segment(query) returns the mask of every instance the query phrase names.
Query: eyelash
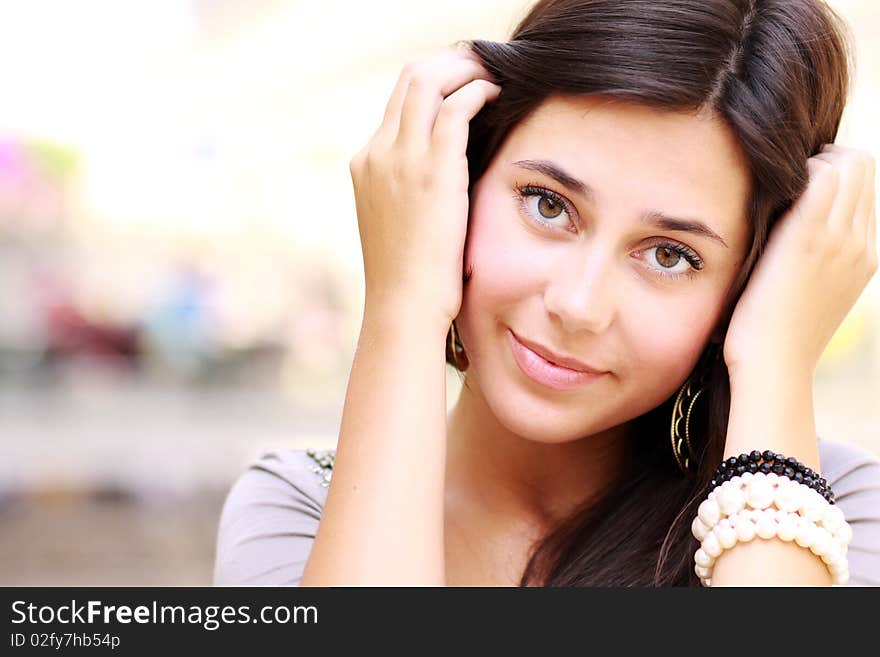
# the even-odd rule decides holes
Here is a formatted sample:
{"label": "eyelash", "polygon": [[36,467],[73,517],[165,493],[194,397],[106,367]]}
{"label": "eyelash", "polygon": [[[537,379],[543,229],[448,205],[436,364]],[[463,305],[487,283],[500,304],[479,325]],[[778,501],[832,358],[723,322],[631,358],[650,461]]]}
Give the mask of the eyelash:
{"label": "eyelash", "polygon": [[[526,208],[526,199],[535,196],[542,197],[562,206],[569,217],[576,216],[576,211],[570,202],[559,194],[536,183],[529,183],[516,188],[518,193],[513,197],[519,204],[525,216],[531,221],[542,227],[552,230],[570,232],[566,229],[561,229],[534,217]],[[680,273],[668,273],[662,269],[651,268],[661,276],[671,279],[676,279],[684,277],[693,278],[703,266],[701,258],[690,248],[680,243],[668,241],[660,241],[646,248],[665,248],[677,254],[688,262],[691,267],[688,271]]]}

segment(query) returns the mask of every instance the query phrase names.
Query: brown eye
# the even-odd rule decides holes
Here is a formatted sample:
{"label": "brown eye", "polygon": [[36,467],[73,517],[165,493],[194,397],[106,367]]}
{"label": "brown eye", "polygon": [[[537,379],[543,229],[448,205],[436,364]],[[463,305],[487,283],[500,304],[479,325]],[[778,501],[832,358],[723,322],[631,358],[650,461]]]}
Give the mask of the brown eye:
{"label": "brown eye", "polygon": [[559,203],[548,197],[541,197],[538,203],[538,210],[544,218],[552,219],[558,217],[561,212],[564,211],[564,207]]}
{"label": "brown eye", "polygon": [[[523,213],[527,219],[547,229],[556,231],[563,230],[567,232],[576,232],[577,228],[573,221],[577,215],[575,209],[565,198],[550,190],[535,184],[530,184],[518,188],[514,199],[518,201]],[[555,223],[557,219],[564,219],[571,225],[571,229]]]}
{"label": "brown eye", "polygon": [[682,276],[692,277],[703,268],[703,260],[687,246],[670,242],[658,244],[648,247],[647,252],[651,253],[645,260],[658,263],[658,267],[650,266],[651,270],[658,275],[671,279],[676,279]]}
{"label": "brown eye", "polygon": [[666,247],[656,247],[655,258],[656,260],[661,266],[670,268],[675,266],[681,258],[681,255],[674,250]]}

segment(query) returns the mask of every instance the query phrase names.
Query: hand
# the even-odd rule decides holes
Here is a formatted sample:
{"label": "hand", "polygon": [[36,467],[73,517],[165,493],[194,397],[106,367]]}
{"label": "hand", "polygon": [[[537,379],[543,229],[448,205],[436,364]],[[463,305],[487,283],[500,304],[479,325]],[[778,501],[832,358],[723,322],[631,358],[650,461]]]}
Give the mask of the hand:
{"label": "hand", "polygon": [[459,310],[462,298],[463,254],[467,227],[469,181],[466,151],[470,120],[485,103],[496,98],[501,89],[471,50],[446,51],[404,67],[388,103],[382,124],[365,147],[353,157],[349,166],[354,186],[365,274],[367,304],[411,309],[412,304],[430,313],[437,312],[446,329]]}
{"label": "hand", "polygon": [[724,359],[731,371],[748,363],[761,367],[772,364],[798,368],[812,375],[825,347],[877,269],[875,189],[875,158],[865,151],[834,145],[825,145],[818,154],[808,160],[809,182],[806,190],[777,223],[733,313],[724,346]]}

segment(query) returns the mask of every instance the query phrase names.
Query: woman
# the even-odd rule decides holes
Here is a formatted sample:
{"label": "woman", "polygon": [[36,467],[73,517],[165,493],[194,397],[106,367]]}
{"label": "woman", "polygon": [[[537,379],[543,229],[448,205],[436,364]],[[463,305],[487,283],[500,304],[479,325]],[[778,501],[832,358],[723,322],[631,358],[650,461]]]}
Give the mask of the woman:
{"label": "woman", "polygon": [[[833,145],[849,87],[849,57],[843,23],[819,0],[654,1],[542,0],[522,20],[507,43],[476,42],[404,68],[376,134],[351,161],[366,278],[365,310],[335,455],[292,450],[267,453],[235,483],[222,513],[215,574],[216,584],[625,586],[880,584],[880,461],[865,450],[816,439],[812,401],[812,376],[823,349],[877,268],[873,157],[859,150]],[[804,507],[747,506],[772,477],[771,497],[801,491],[845,516],[819,547]],[[446,417],[445,363],[463,372],[462,395]]]}

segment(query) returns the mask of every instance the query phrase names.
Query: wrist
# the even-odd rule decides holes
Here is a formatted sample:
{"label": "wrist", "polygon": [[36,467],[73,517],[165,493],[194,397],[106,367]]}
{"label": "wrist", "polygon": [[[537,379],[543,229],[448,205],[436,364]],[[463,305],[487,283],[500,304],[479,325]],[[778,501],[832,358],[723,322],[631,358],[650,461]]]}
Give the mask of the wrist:
{"label": "wrist", "polygon": [[775,385],[785,384],[790,387],[800,382],[806,382],[812,387],[815,371],[815,366],[798,359],[790,359],[781,357],[777,355],[764,358],[757,357],[726,363],[728,371],[731,390],[737,387],[753,387],[766,384]]}
{"label": "wrist", "polygon": [[723,458],[727,458],[756,449],[761,450],[769,449],[787,456],[793,456],[819,472],[818,450],[813,407],[813,378],[811,369],[798,364],[768,362],[762,365],[755,363],[735,367],[730,374],[730,408],[727,436]]}
{"label": "wrist", "polygon": [[363,320],[363,327],[371,333],[386,336],[414,335],[423,336],[432,343],[444,344],[451,322],[441,310],[421,303],[404,300],[387,300],[367,299],[364,307]]}

